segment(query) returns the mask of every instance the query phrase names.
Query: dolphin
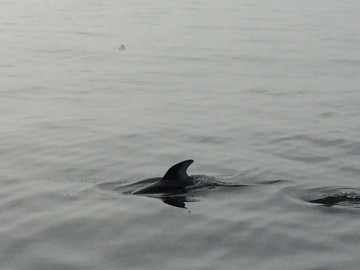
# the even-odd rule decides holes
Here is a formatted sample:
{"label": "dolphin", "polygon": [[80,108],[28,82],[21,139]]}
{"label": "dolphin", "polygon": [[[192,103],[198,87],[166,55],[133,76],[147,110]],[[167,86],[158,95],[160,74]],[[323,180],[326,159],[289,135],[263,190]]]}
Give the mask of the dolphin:
{"label": "dolphin", "polygon": [[193,160],[189,159],[191,160],[186,160],[176,164],[169,168],[163,177],[158,181],[145,186],[132,192],[132,194],[160,194],[158,193],[176,194],[186,192],[188,187],[194,184],[193,178],[189,177],[186,171],[189,166],[193,163]]}

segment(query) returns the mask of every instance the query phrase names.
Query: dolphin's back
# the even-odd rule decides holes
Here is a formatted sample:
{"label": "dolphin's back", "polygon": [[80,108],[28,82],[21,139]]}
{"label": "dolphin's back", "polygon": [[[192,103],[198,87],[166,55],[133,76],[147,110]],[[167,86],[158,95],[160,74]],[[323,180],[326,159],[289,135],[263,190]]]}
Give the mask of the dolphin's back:
{"label": "dolphin's back", "polygon": [[163,193],[180,192],[185,191],[187,186],[193,185],[193,181],[191,177],[187,174],[186,170],[193,162],[193,160],[186,160],[172,166],[165,174],[161,180],[141,188],[133,192],[133,194],[154,193]]}

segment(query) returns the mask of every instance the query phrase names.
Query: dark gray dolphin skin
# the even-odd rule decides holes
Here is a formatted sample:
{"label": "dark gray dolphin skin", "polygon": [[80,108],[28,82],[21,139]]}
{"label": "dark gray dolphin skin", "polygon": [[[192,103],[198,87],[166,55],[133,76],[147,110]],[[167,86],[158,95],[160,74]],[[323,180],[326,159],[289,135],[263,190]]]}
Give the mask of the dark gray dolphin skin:
{"label": "dark gray dolphin skin", "polygon": [[132,194],[148,194],[155,193],[153,194],[160,193],[178,193],[185,192],[187,187],[194,184],[193,179],[189,176],[188,176],[186,171],[189,166],[193,163],[193,160],[186,160],[172,166],[159,181],[148,185],[132,192]]}

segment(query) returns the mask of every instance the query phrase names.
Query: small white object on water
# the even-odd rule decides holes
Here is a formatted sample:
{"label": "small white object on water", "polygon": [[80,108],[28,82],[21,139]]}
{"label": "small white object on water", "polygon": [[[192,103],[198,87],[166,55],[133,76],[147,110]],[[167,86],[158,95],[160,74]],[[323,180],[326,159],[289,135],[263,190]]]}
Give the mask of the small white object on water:
{"label": "small white object on water", "polygon": [[123,43],[119,48],[120,51],[125,51],[125,45]]}

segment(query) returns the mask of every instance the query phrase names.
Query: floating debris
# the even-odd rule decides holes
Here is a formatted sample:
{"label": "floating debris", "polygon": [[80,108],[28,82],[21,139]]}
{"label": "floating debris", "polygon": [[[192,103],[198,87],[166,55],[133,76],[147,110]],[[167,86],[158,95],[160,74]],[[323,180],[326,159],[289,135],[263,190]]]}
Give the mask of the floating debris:
{"label": "floating debris", "polygon": [[119,47],[119,51],[125,51],[125,49],[126,49],[124,44],[123,44]]}

